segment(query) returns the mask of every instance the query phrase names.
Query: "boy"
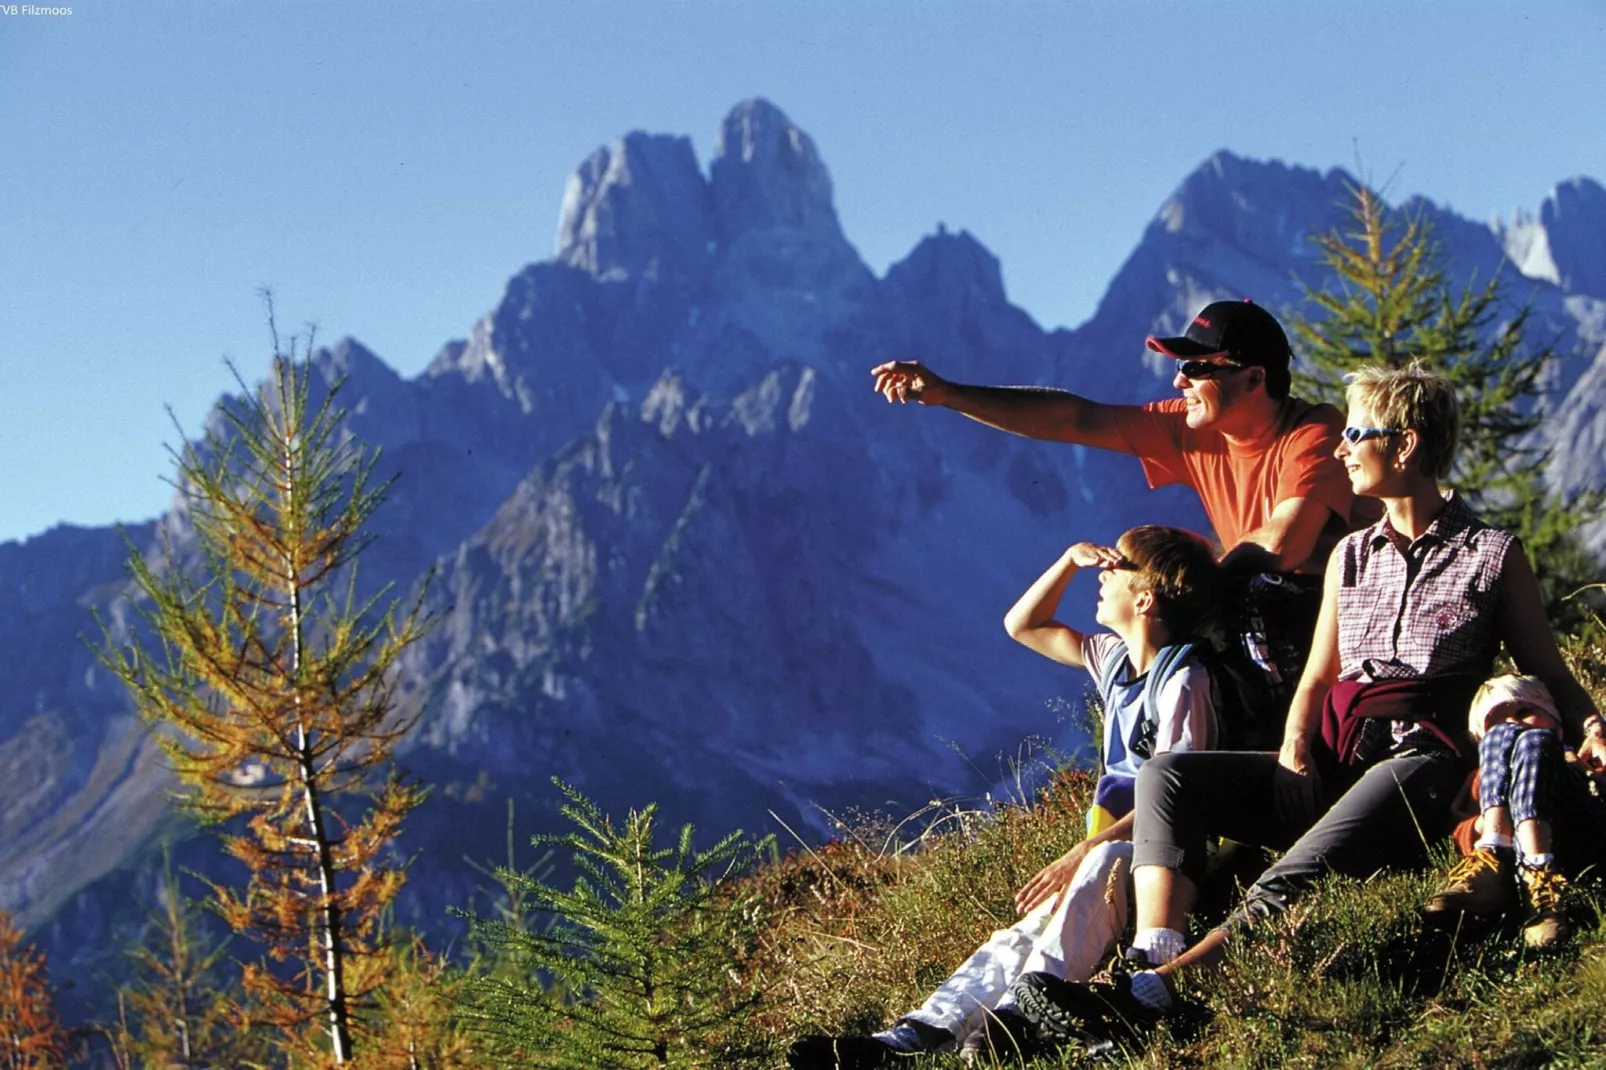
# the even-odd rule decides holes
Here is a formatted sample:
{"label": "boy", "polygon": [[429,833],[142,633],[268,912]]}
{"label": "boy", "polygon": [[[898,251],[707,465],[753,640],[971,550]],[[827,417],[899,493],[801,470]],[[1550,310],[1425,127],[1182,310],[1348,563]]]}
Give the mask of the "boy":
{"label": "boy", "polygon": [[[1210,545],[1198,536],[1172,528],[1145,525],[1124,533],[1113,548],[1083,542],[1071,546],[1021,597],[1004,618],[1009,636],[1038,653],[1091,674],[1105,710],[1099,804],[1090,815],[1091,835],[1035,875],[1015,896],[1023,916],[1013,927],[996,932],[921,1007],[874,1037],[804,1037],[793,1045],[787,1060],[794,1069],[885,1066],[903,1054],[1018,1043],[1028,1035],[1022,1017],[1004,997],[1011,982],[1024,971],[1043,971],[1076,980],[1086,979],[1105,957],[1126,925],[1131,826],[1131,784],[1143,759],[1171,750],[1206,749],[1214,745],[1217,729],[1211,678],[1188,642],[1213,605],[1219,574]],[[1081,568],[1100,568],[1096,621],[1109,631],[1085,634],[1052,618],[1067,586]],[[1183,949],[1164,940],[1165,929],[1138,933],[1133,946],[1153,964],[1168,961]]]}
{"label": "boy", "polygon": [[[1548,688],[1536,677],[1508,675],[1489,679],[1475,695],[1469,712],[1468,731],[1479,744],[1479,770],[1476,787],[1481,813],[1477,824],[1478,838],[1465,858],[1448,872],[1443,886],[1428,900],[1427,913],[1501,914],[1517,905],[1519,880],[1530,911],[1522,927],[1525,944],[1536,949],[1548,948],[1567,937],[1571,930],[1563,905],[1568,884],[1551,848],[1559,830],[1561,851],[1577,870],[1600,854],[1600,803],[1589,794],[1585,773],[1563,751],[1563,723]],[[1586,722],[1586,731],[1600,731],[1598,715]]]}

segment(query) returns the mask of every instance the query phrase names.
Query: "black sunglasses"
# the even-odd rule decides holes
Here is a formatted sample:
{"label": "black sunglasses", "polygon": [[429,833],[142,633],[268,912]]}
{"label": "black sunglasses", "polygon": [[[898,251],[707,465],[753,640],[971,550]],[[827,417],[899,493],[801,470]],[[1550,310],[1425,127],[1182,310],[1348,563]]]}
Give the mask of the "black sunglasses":
{"label": "black sunglasses", "polygon": [[1342,429],[1341,434],[1345,442],[1352,446],[1357,445],[1372,438],[1389,437],[1403,433],[1402,429],[1348,426]]}
{"label": "black sunglasses", "polygon": [[1221,374],[1244,369],[1246,365],[1235,363],[1221,363],[1202,360],[1184,360],[1177,363],[1178,371],[1186,378],[1197,381],[1212,379]]}

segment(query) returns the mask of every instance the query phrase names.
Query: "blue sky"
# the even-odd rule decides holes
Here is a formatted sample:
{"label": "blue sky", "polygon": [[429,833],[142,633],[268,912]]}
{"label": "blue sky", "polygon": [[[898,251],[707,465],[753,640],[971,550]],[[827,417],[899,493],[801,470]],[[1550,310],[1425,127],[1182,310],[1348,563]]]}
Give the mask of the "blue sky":
{"label": "blue sky", "polygon": [[878,273],[939,224],[971,230],[1001,258],[1011,298],[1047,327],[1081,323],[1167,193],[1216,148],[1326,169],[1362,161],[1400,196],[1421,192],[1478,220],[1537,206],[1555,182],[1579,173],[1606,178],[1606,6],[1595,2],[1500,3],[1002,2],[728,2],[340,3],[52,0],[70,15],[0,15],[0,540],[28,537],[54,524],[145,520],[167,505],[167,406],[191,429],[230,382],[224,355],[253,377],[266,366],[267,344],[256,289],[272,285],[285,328],[315,320],[324,341],[353,334],[408,376],[494,305],[511,273],[550,254],[564,179],[586,153],[632,129],[689,134],[706,163],[720,118],[741,98],[768,96],[813,136],[833,174],[844,230]]}

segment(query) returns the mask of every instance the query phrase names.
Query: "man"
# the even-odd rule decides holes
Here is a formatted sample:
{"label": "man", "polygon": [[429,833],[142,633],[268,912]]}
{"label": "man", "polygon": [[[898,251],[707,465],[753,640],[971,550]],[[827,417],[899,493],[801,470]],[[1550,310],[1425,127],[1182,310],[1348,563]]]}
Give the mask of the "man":
{"label": "man", "polygon": [[1352,496],[1346,474],[1334,455],[1343,424],[1342,415],[1331,405],[1312,405],[1289,396],[1291,351],[1282,328],[1271,314],[1249,301],[1218,301],[1200,311],[1181,338],[1147,338],[1147,347],[1178,361],[1174,383],[1182,396],[1141,406],[1112,405],[1045,388],[971,386],[947,381],[917,362],[890,362],[873,369],[877,390],[891,401],[943,406],[987,424],[1026,437],[1085,445],[1137,455],[1151,487],[1183,482],[1196,490],[1226,554],[1225,565],[1252,560],[1256,571],[1319,573],[1331,544],[1349,529]]}

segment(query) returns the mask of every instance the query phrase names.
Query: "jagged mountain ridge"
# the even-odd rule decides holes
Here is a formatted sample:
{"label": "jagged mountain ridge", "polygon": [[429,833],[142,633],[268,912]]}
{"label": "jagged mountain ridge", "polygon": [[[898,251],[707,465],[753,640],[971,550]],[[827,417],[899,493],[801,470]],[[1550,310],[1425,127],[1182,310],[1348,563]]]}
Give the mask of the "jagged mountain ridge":
{"label": "jagged mountain ridge", "polygon": [[[981,791],[1001,774],[993,755],[1029,733],[1065,734],[1048,704],[1083,687],[1008,643],[996,622],[1015,595],[1072,537],[1107,537],[1140,520],[1204,521],[1183,492],[1144,493],[1135,462],[1084,450],[1016,441],[946,413],[888,409],[868,391],[868,366],[914,354],[959,380],[1058,383],[1115,401],[1165,393],[1164,368],[1144,361],[1143,333],[1178,330],[1203,301],[1246,292],[1277,308],[1298,300],[1292,274],[1309,270],[1308,235],[1332,227],[1348,176],[1217,154],[1188,177],[1158,213],[1091,320],[1075,331],[1045,332],[1006,300],[997,260],[971,235],[938,231],[878,280],[847,242],[832,208],[830,178],[811,140],[772,105],[753,100],[727,117],[706,179],[686,138],[632,134],[583,162],[564,194],[554,258],[520,270],[495,309],[409,381],[350,338],[312,358],[325,383],[344,376],[350,428],[401,473],[363,572],[408,585],[438,562],[431,598],[444,623],[406,662],[422,723],[403,760],[443,790],[416,822],[408,846],[419,853],[406,915],[429,925],[473,889],[458,857],[494,855],[506,795],[536,822],[556,771],[617,807],[662,798],[669,819],[766,827],[769,808],[825,831],[810,801],[919,805],[930,792]],[[112,532],[56,533],[0,548],[0,586],[20,594],[0,607],[0,633],[32,636],[50,649],[20,663],[0,704],[0,758],[18,772],[0,795],[0,900],[67,949],[83,947],[116,921],[107,904],[147,878],[137,847],[165,826],[164,784],[116,692],[75,639],[92,604],[125,615]],[[1602,428],[1598,392],[1589,357],[1603,338],[1587,241],[1569,238],[1599,187],[1580,179],[1539,222],[1554,271],[1523,288],[1569,354],[1552,390],[1577,442]],[[1505,270],[1510,231],[1471,224],[1422,201],[1439,224],[1457,270]],[[1599,486],[1598,461],[1562,452],[1554,471]],[[105,843],[106,814],[123,821],[122,842]]]}

